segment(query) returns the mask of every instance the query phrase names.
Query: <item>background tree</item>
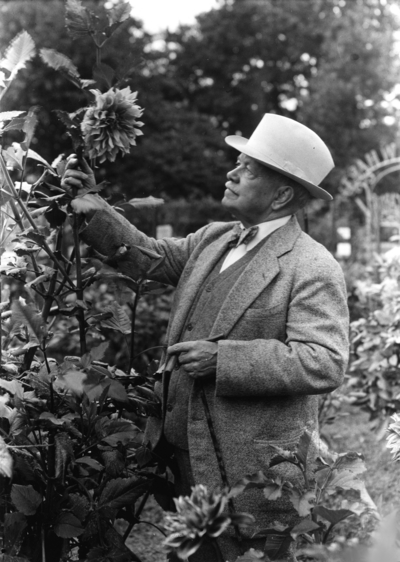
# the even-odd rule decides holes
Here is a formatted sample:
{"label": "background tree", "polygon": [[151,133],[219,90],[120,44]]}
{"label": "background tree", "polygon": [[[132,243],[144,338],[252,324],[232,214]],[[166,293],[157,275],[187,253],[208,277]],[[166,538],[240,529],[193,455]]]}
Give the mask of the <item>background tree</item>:
{"label": "background tree", "polygon": [[[239,132],[249,135],[265,112],[273,112],[295,118],[317,131],[332,150],[337,167],[325,182],[325,187],[335,195],[343,172],[352,159],[395,138],[397,129],[390,120],[392,110],[387,99],[397,80],[398,56],[395,51],[395,32],[400,27],[393,11],[394,0],[222,0],[220,6],[199,16],[195,25],[181,27],[175,32],[165,32],[163,41],[149,35],[138,20],[131,19],[118,30],[118,48],[128,49],[135,64],[128,83],[132,90],[139,90],[139,104],[145,108],[143,133],[133,156],[103,168],[117,199],[123,193],[129,198],[151,194],[171,200],[183,198],[193,207],[207,211],[197,212],[196,226],[211,219],[227,218],[218,207],[198,203],[205,197],[220,199],[223,193],[226,171],[230,169],[236,154],[223,143],[224,135]],[[1,44],[5,45],[23,27],[30,32],[39,47],[55,48],[69,56],[80,70],[83,77],[88,77],[94,61],[87,57],[84,37],[69,45],[63,23],[63,2],[59,0],[36,1],[0,2],[2,17],[0,25]],[[36,59],[28,70],[22,73],[15,88],[22,108],[40,103],[43,107],[38,140],[44,148],[44,155],[51,159],[61,152],[71,152],[71,145],[63,127],[50,109],[63,106],[67,112],[75,110],[82,94],[63,78]],[[175,216],[173,220],[178,233],[185,234],[190,227]],[[323,217],[330,206],[324,204],[314,207],[313,213]],[[311,233],[328,244],[330,236],[324,224],[325,237],[313,229]],[[116,55],[115,46],[111,45],[106,52],[105,63]],[[171,212],[160,213],[160,220],[170,220]],[[102,0],[93,3],[101,10]],[[14,101],[7,98],[4,109]]]}

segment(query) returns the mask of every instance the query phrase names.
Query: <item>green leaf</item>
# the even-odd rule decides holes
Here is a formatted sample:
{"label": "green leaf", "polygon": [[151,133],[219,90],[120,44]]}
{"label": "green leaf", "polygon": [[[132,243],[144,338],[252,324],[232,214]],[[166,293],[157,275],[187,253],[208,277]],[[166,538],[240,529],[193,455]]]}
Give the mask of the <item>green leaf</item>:
{"label": "green leaf", "polygon": [[0,67],[4,68],[11,73],[8,80],[12,80],[20,69],[24,68],[26,64],[35,54],[35,44],[28,32],[22,31],[13,39],[6,51],[4,57],[0,62]]}
{"label": "green leaf", "polygon": [[244,491],[248,489],[255,488],[264,488],[267,482],[271,482],[271,480],[266,478],[262,471],[259,471],[256,473],[245,476],[236,483],[231,489],[229,493],[229,497],[235,498]]}
{"label": "green leaf", "polygon": [[30,485],[26,486],[15,484],[13,483],[11,491],[11,499],[13,503],[18,510],[25,515],[30,516],[35,514],[38,508],[42,502],[42,496]]}
{"label": "green leaf", "polygon": [[[101,456],[104,462],[105,466],[105,471],[107,476],[112,478],[116,478],[123,475],[125,468],[125,458],[119,448],[107,448],[105,451],[103,445],[103,449],[101,452]],[[106,509],[103,512],[103,516],[113,518],[113,513]]]}
{"label": "green leaf", "polygon": [[65,475],[68,463],[74,458],[73,447],[73,443],[71,439],[68,434],[64,432],[56,433],[55,440],[55,477],[64,480]]}
{"label": "green leaf", "polygon": [[4,122],[12,120],[17,117],[27,112],[23,111],[8,111],[6,112],[0,112],[0,122]]}
{"label": "green leaf", "polygon": [[328,521],[334,525],[352,515],[355,515],[353,511],[347,509],[343,509],[335,510],[329,509],[321,505],[317,505],[313,510],[313,515],[316,514]]}
{"label": "green leaf", "polygon": [[[333,490],[337,488],[358,490],[363,491],[365,487],[363,481],[358,476],[367,470],[366,469],[362,454],[351,452],[341,454],[335,462],[331,470],[331,473],[324,487],[327,490]],[[316,475],[317,483],[320,484],[319,474],[317,471]]]}
{"label": "green leaf", "polygon": [[165,257],[160,257],[160,258],[152,262],[152,263],[149,268],[146,272],[146,275],[150,275],[149,276],[165,261]]}
{"label": "green leaf", "polygon": [[295,454],[303,466],[304,467],[306,467],[307,463],[307,456],[309,448],[311,441],[311,435],[309,432],[305,431],[300,438]]}
{"label": "green leaf", "polygon": [[33,138],[36,127],[38,123],[38,119],[37,115],[38,107],[34,106],[30,108],[27,116],[24,123],[23,130],[25,133],[25,138],[21,146],[24,151],[28,151],[30,145]]}
{"label": "green leaf", "polygon": [[264,546],[264,550],[267,554],[270,560],[279,560],[284,559],[293,540],[288,530],[281,534],[276,531],[272,533],[267,535],[266,542]]}
{"label": "green leaf", "polygon": [[53,110],[56,114],[58,119],[62,122],[71,138],[73,143],[74,150],[77,151],[83,143],[82,137],[82,133],[80,127],[81,120],[79,115],[84,112],[86,108],[83,108],[74,113],[69,113],[65,111],[59,110]]}
{"label": "green leaf", "polygon": [[[151,451],[146,446],[142,446],[137,449],[137,450],[135,454],[135,457],[138,464],[139,468],[141,468],[145,465],[152,459],[153,455]],[[158,498],[157,501],[159,501]]]}
{"label": "green leaf", "polygon": [[108,395],[111,399],[115,400],[118,402],[126,403],[129,402],[129,398],[126,391],[124,386],[116,380],[111,379]]}
{"label": "green leaf", "polygon": [[298,461],[297,457],[293,451],[286,450],[281,448],[274,445],[270,446],[277,451],[277,454],[272,456],[269,465],[270,468],[274,466],[278,465],[284,462],[289,462],[292,464],[298,465]]}
{"label": "green leaf", "polygon": [[25,120],[25,118],[21,117],[17,117],[13,119],[3,128],[0,128],[1,132],[6,132],[12,130],[17,130],[22,131],[24,126]]}
{"label": "green leaf", "polygon": [[11,306],[12,314],[12,320],[15,325],[26,325],[29,329],[37,338],[40,342],[47,334],[47,330],[46,325],[42,318],[41,314],[32,309],[30,305],[23,304],[20,300],[13,301]]}
{"label": "green leaf", "polygon": [[271,481],[270,483],[265,485],[263,489],[263,494],[266,499],[271,501],[279,499],[282,495],[283,485],[284,487],[284,482],[282,482],[280,478],[277,478],[275,482]]}
{"label": "green leaf", "polygon": [[45,270],[42,274],[35,278],[31,281],[27,283],[26,282],[26,287],[31,287],[49,280],[52,278],[56,270],[54,270],[50,268],[45,268]]}
{"label": "green leaf", "polygon": [[314,506],[316,497],[314,491],[309,491],[301,492],[296,488],[292,488],[294,489],[289,490],[290,501],[301,517],[304,517],[310,514]]}
{"label": "green leaf", "polygon": [[107,508],[114,510],[117,510],[125,506],[131,505],[146,491],[147,483],[145,480],[135,477],[129,478],[118,478],[108,482],[102,492],[98,502],[97,509],[100,510]]}
{"label": "green leaf", "polygon": [[94,459],[90,457],[82,457],[80,458],[75,460],[76,463],[85,465],[97,471],[100,471],[104,469],[104,466],[100,463]]}
{"label": "green leaf", "polygon": [[124,204],[128,204],[137,209],[139,209],[148,208],[146,209],[158,207],[164,204],[164,200],[160,198],[156,198],[152,196],[147,196],[149,197],[139,198],[135,198],[131,199],[127,202]]}
{"label": "green leaf", "polygon": [[25,515],[19,512],[15,512],[13,513],[6,513],[4,517],[4,540],[5,552],[9,555],[14,556],[18,555],[21,546],[24,538],[24,534],[27,527],[27,521]]}
{"label": "green leaf", "polygon": [[59,537],[66,539],[76,537],[81,535],[84,531],[80,521],[72,512],[68,511],[62,511],[56,519],[54,526],[54,533]]}
{"label": "green leaf", "polygon": [[124,308],[116,302],[114,302],[109,306],[104,308],[104,312],[112,312],[112,317],[101,321],[101,327],[112,329],[122,333],[123,334],[127,334],[131,333],[131,321]]}
{"label": "green leaf", "polygon": [[261,551],[256,550],[252,548],[246,552],[235,560],[235,562],[262,562],[265,560],[264,553]]}
{"label": "green leaf", "polygon": [[[22,172],[22,165],[24,153],[18,143],[12,143],[14,144],[1,152],[8,166],[12,167],[12,169],[16,169]],[[22,126],[21,129],[22,131]]]}
{"label": "green leaf", "polygon": [[49,412],[42,412],[39,417],[38,419],[41,420],[45,420],[43,421],[48,422],[52,425],[56,426],[60,426],[64,425],[64,421],[60,419],[55,417],[55,415]]}
{"label": "green leaf", "polygon": [[9,202],[13,197],[14,196],[3,189],[0,189],[0,206],[3,206]]}
{"label": "green leaf", "polygon": [[23,386],[21,382],[15,379],[11,381],[3,380],[5,379],[0,378],[0,388],[2,388],[12,395],[15,395],[22,399],[23,396]]}
{"label": "green leaf", "polygon": [[129,2],[125,2],[117,5],[111,9],[107,11],[107,15],[109,22],[110,26],[121,23],[129,18],[132,10],[132,6]]}
{"label": "green leaf", "polygon": [[91,508],[90,503],[87,497],[78,493],[69,495],[69,507],[71,512],[82,522],[85,520],[89,513]]}
{"label": "green leaf", "polygon": [[66,26],[71,35],[75,36],[90,35],[94,30],[91,14],[82,6],[81,0],[67,0],[65,15]]}
{"label": "green leaf", "polygon": [[40,51],[40,56],[45,63],[52,68],[56,70],[62,70],[75,79],[80,80],[80,76],[79,72],[77,68],[72,61],[64,54],[60,53],[53,49],[42,48]]}
{"label": "green leaf", "polygon": [[100,65],[96,65],[93,70],[93,79],[96,83],[101,90],[104,84],[105,89],[109,89],[112,87],[115,74],[114,69],[107,64],[101,63]]}
{"label": "green leaf", "polygon": [[54,383],[54,388],[57,390],[64,390],[69,391],[76,395],[81,396],[84,392],[85,382],[87,377],[86,373],[75,368],[71,366],[71,367],[64,372],[58,375]]}
{"label": "green leaf", "polygon": [[100,361],[104,356],[107,349],[109,345],[109,342],[105,341],[107,342],[103,342],[96,347],[92,348],[90,351],[91,360],[94,361]]}
{"label": "green leaf", "polygon": [[31,149],[29,149],[27,154],[27,158],[35,160],[41,163],[42,164],[51,171],[54,172],[53,168],[52,168],[48,162],[37,153]]}
{"label": "green leaf", "polygon": [[67,217],[67,213],[61,209],[59,207],[56,202],[52,202],[44,214],[45,218],[49,223],[51,228],[56,228],[62,225],[65,221]]}
{"label": "green leaf", "polygon": [[131,436],[131,438],[137,435],[138,429],[136,425],[132,422],[128,420],[120,419],[110,419],[102,417],[96,422],[95,427],[95,432],[99,439],[103,440],[109,436],[118,435],[122,433],[129,433]]}
{"label": "green leaf", "polygon": [[[303,519],[302,521],[291,529],[291,535],[295,540],[299,535],[306,534],[314,532],[312,531],[320,530],[321,526],[317,523],[313,521],[310,519]],[[315,510],[314,508],[313,512],[314,514]]]}
{"label": "green leaf", "polygon": [[165,293],[168,288],[168,285],[161,283],[153,281],[147,281],[142,287],[142,294],[147,294],[160,295]]}
{"label": "green leaf", "polygon": [[4,477],[11,478],[12,476],[13,463],[13,459],[3,438],[0,435],[0,475]]}

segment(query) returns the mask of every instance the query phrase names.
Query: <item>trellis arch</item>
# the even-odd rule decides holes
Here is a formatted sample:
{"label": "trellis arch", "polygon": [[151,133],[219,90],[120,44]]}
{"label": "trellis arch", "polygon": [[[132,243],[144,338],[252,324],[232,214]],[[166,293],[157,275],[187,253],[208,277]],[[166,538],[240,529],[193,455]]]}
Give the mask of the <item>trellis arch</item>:
{"label": "trellis arch", "polygon": [[[390,174],[400,171],[400,157],[397,153],[398,148],[395,142],[388,145],[378,150],[373,150],[364,155],[364,159],[358,159],[348,169],[345,176],[341,180],[339,200],[345,200],[350,198],[354,198],[354,200],[363,213],[365,218],[366,234],[366,248],[368,256],[372,257],[373,251],[380,252],[380,230],[383,200],[376,192],[376,188],[383,178]],[[392,204],[398,206],[398,218],[400,227],[400,197],[393,199]],[[365,194],[365,201],[360,195]]]}

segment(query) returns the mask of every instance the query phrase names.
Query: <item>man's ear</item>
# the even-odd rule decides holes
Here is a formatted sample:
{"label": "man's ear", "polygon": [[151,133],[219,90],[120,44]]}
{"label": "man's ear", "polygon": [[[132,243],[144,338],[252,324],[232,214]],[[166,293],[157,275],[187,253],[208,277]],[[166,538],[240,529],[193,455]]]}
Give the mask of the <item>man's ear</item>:
{"label": "man's ear", "polygon": [[277,211],[288,205],[292,200],[294,196],[294,187],[286,185],[279,187],[276,191],[275,197],[272,203],[272,210]]}

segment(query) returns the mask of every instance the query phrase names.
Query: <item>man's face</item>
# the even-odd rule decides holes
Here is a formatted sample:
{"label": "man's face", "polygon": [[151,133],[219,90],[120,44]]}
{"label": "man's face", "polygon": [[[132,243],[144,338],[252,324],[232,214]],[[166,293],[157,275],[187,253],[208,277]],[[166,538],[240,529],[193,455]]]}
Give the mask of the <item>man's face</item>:
{"label": "man's face", "polygon": [[276,188],[274,182],[269,181],[268,176],[269,170],[250,157],[242,153],[239,156],[235,168],[227,174],[228,181],[225,183],[226,189],[222,201],[223,206],[234,216],[243,223],[245,227],[251,226],[267,220],[272,210],[271,206],[275,196]]}

